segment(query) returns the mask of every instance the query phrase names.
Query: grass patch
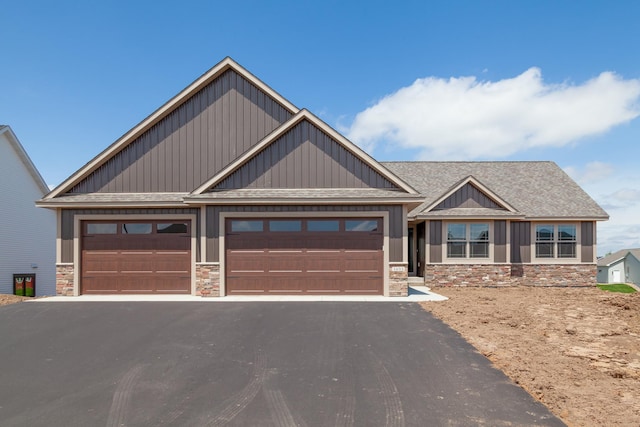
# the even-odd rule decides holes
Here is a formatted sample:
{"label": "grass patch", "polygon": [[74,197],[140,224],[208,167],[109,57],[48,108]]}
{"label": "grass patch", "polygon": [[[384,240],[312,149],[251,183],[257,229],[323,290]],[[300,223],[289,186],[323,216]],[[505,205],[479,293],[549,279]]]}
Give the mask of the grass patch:
{"label": "grass patch", "polygon": [[611,292],[626,293],[635,293],[636,289],[628,285],[624,284],[598,284],[597,287],[603,290]]}

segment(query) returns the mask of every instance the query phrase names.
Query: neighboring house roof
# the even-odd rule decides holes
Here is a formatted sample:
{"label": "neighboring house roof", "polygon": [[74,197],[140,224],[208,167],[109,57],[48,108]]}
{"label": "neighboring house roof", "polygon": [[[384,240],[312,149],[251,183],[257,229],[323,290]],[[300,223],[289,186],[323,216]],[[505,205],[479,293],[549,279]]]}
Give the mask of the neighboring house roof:
{"label": "neighboring house roof", "polygon": [[630,249],[624,249],[620,250],[608,255],[597,260],[597,265],[600,267],[608,267],[620,261],[630,254],[640,261],[640,248],[634,248]]}
{"label": "neighboring house roof", "polygon": [[12,130],[9,125],[0,125],[0,135],[5,135],[6,138],[15,151],[29,173],[42,192],[43,195],[49,192],[49,188],[37,169],[26,152],[24,148]]}
{"label": "neighboring house roof", "polygon": [[[514,209],[516,213],[528,219],[560,219],[565,218],[603,220],[608,219],[608,215],[581,187],[553,162],[513,161],[515,162],[381,162],[384,166],[417,189],[425,198],[425,202],[410,212],[409,217],[417,217],[441,215],[445,213],[428,210],[461,181],[470,176],[490,190],[494,198],[498,197]],[[498,216],[499,210],[494,210]]]}

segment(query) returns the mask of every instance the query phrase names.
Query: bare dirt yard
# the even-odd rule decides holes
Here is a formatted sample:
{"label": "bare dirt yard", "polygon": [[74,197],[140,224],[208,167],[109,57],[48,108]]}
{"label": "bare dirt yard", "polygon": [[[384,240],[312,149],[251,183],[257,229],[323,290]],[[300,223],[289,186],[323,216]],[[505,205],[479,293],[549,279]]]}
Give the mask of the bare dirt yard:
{"label": "bare dirt yard", "polygon": [[605,292],[597,288],[536,288],[532,287],[502,288],[438,288],[432,290],[448,297],[449,301],[422,303],[423,307],[452,327],[504,372],[570,426],[640,426],[640,293],[626,294]]}

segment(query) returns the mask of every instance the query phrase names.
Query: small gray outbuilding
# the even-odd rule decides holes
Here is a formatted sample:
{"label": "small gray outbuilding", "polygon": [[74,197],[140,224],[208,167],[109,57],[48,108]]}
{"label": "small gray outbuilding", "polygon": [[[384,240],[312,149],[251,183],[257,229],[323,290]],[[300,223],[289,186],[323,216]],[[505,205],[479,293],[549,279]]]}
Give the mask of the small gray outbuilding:
{"label": "small gray outbuilding", "polygon": [[599,259],[597,263],[598,268],[597,279],[598,283],[627,283],[640,284],[640,248],[623,249]]}

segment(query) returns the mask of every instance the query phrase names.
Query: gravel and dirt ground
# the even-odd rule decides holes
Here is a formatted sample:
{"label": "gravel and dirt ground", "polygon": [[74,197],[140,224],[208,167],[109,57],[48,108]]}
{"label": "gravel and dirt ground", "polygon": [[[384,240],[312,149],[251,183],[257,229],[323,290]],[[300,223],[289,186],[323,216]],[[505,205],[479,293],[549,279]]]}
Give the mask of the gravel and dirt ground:
{"label": "gravel and dirt ground", "polygon": [[[451,326],[518,384],[546,405],[569,426],[640,426],[640,293],[630,294],[609,293],[595,288],[545,288],[519,287],[515,288],[434,288],[433,291],[449,297],[449,301],[422,303],[423,307]],[[0,305],[19,302],[27,298],[0,294]]]}
{"label": "gravel and dirt ground", "polygon": [[570,426],[640,426],[640,293],[626,294],[605,292],[597,288],[545,288],[520,287],[516,288],[432,288],[433,291],[449,297],[449,301],[422,303],[423,307],[452,327],[510,377]]}
{"label": "gravel and dirt ground", "polygon": [[13,295],[7,294],[0,294],[0,305],[5,305],[20,302],[26,299],[30,299],[30,298]]}

